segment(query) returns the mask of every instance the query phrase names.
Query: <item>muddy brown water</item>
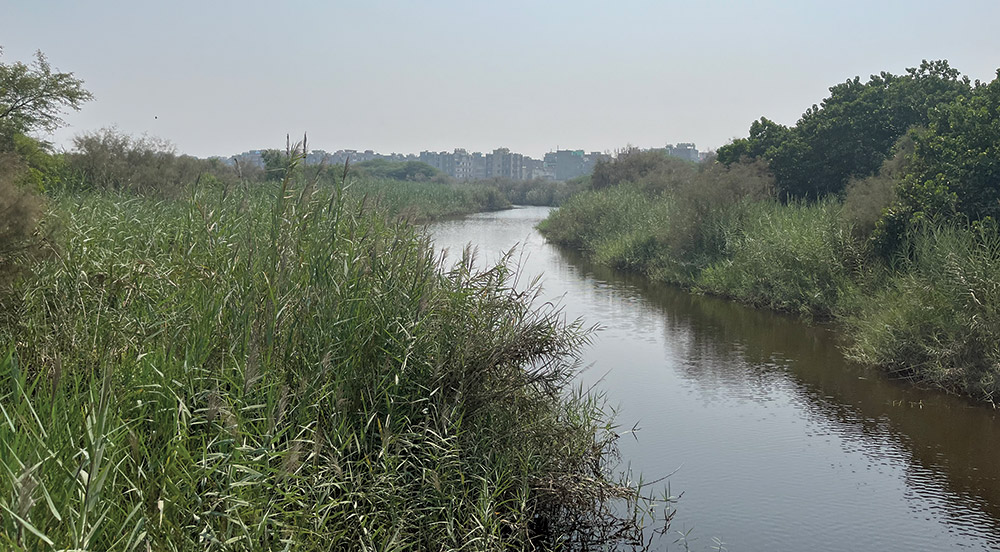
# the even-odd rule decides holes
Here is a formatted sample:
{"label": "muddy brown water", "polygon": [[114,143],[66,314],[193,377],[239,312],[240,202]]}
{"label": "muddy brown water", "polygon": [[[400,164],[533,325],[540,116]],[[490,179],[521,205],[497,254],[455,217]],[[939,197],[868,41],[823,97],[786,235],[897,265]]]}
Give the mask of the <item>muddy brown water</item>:
{"label": "muddy brown water", "polygon": [[602,325],[586,352],[580,382],[604,393],[624,434],[620,441],[623,462],[648,480],[668,474],[671,494],[682,494],[669,534],[658,542],[659,549],[714,550],[722,542],[725,550],[1000,550],[1000,422],[996,410],[931,390],[922,390],[844,360],[835,328],[805,324],[793,318],[691,293],[588,263],[578,254],[547,244],[533,227],[547,215],[548,208],[527,207],[433,224],[428,229],[437,248],[449,249],[455,259],[467,243],[477,248],[482,265],[497,260],[501,253],[517,246],[522,280],[541,274],[544,300],[560,301],[568,317]]}

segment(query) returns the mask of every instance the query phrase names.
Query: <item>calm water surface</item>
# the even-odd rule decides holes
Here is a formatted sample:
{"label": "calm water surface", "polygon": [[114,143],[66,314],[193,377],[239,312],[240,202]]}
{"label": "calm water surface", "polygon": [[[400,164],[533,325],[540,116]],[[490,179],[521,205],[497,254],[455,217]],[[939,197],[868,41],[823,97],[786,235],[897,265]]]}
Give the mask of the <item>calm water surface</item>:
{"label": "calm water surface", "polygon": [[429,229],[437,247],[449,249],[455,259],[467,243],[478,248],[482,264],[496,260],[502,252],[519,245],[523,275],[543,275],[544,299],[561,301],[568,316],[603,326],[586,353],[582,383],[596,383],[618,409],[618,424],[627,429],[638,423],[639,431],[620,440],[623,459],[649,480],[676,471],[669,479],[673,494],[683,493],[671,531],[660,548],[682,550],[679,534],[684,531],[691,550],[711,550],[718,537],[729,551],[797,550],[897,550],[1000,549],[1000,464],[995,455],[1000,441],[1000,424],[995,411],[934,392],[921,391],[846,362],[837,347],[838,336],[831,329],[806,325],[790,318],[684,292],[589,264],[578,256],[545,243],[533,226],[547,215],[548,208],[523,208],[434,224]]}

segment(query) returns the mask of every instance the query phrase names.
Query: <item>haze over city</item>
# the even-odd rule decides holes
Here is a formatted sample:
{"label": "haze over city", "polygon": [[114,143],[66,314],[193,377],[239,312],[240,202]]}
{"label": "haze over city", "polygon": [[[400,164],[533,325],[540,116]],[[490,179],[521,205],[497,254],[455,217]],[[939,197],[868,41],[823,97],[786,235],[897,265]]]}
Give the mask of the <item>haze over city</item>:
{"label": "haze over city", "polygon": [[126,133],[152,135],[172,141],[179,151],[204,157],[284,145],[285,134],[309,133],[312,146],[327,150],[352,149],[407,153],[461,149],[489,152],[500,146],[538,158],[557,149],[612,151],[623,146],[660,147],[667,143],[691,142],[704,152],[745,134],[750,123],[761,116],[790,125],[834,83],[885,70],[898,74],[926,59],[945,59],[970,78],[991,81],[1000,62],[999,3],[989,0],[943,3],[922,1],[863,2],[854,0],[835,3],[767,2],[517,2],[229,3],[177,2],[151,3],[5,2],[0,34],[4,62],[29,61],[37,49],[45,53],[55,68],[74,72],[96,96],[82,111],[66,116],[69,126],[43,138],[70,149],[72,136],[113,124]]}

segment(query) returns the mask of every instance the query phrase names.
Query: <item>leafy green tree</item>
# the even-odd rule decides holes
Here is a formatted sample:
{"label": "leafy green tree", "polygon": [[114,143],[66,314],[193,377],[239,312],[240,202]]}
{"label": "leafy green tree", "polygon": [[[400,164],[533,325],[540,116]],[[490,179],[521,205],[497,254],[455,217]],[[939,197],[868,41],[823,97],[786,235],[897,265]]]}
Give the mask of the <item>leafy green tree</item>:
{"label": "leafy green tree", "polygon": [[0,134],[9,137],[18,133],[26,133],[38,130],[51,131],[65,124],[60,116],[63,110],[68,109],[79,110],[82,104],[92,99],[92,94],[83,88],[83,81],[77,78],[71,73],[54,71],[45,56],[39,50],[31,66],[21,62],[9,64],[0,63]]}
{"label": "leafy green tree", "polygon": [[754,159],[761,158],[768,158],[770,148],[777,148],[789,139],[790,129],[785,126],[770,120],[763,116],[758,120],[753,122],[750,128],[749,137],[735,140],[731,143],[719,149],[716,160],[727,165],[738,162],[744,158]]}
{"label": "leafy green tree", "polygon": [[290,168],[292,161],[292,157],[288,152],[277,149],[262,150],[261,155],[267,180],[274,181],[283,181]]}
{"label": "leafy green tree", "polygon": [[0,284],[5,284],[20,270],[36,250],[38,240],[34,238],[36,223],[41,211],[41,200],[33,191],[41,189],[48,177],[59,172],[59,161],[49,154],[45,144],[26,135],[31,132],[41,130],[50,131],[62,125],[61,112],[66,109],[77,109],[93,96],[83,88],[83,81],[68,73],[54,71],[43,54],[38,52],[32,65],[19,62],[8,64],[0,63]]}
{"label": "leafy green tree", "polygon": [[898,201],[886,213],[876,230],[876,238],[883,252],[894,251],[907,231],[923,221],[939,222],[957,217],[974,223],[988,219],[1000,220],[1000,69],[996,78],[988,84],[977,83],[970,96],[940,107],[932,112],[931,123],[926,130],[913,132],[914,148],[911,164],[898,189]]}
{"label": "leafy green tree", "polygon": [[891,156],[893,145],[910,127],[927,125],[932,114],[942,106],[971,93],[969,81],[943,61],[923,62],[918,68],[907,69],[907,75],[898,76],[885,72],[871,76],[866,83],[857,77],[830,88],[830,96],[807,110],[794,127],[785,131],[783,127],[763,118],[752,125],[749,137],[735,141],[719,150],[719,160],[728,164],[745,157],[767,159],[775,176],[778,190],[783,199],[800,198],[817,199],[829,194],[840,194],[850,180],[875,175],[886,159]]}

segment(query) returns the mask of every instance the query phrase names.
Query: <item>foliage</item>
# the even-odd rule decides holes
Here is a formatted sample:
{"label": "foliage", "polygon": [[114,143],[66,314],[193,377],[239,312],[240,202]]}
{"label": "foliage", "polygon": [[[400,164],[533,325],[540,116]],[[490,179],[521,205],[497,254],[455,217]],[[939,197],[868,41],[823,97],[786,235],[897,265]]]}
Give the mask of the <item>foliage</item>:
{"label": "foliage", "polygon": [[492,178],[494,179],[472,181],[470,185],[494,188],[511,204],[520,205],[553,206],[560,205],[573,195],[590,187],[584,179],[576,179],[568,181],[552,181],[540,179],[524,180],[514,180],[502,178]]}
{"label": "foliage", "polygon": [[[26,171],[22,162],[16,155],[0,153],[0,290],[6,287],[12,278],[22,270],[35,245],[33,235],[41,209],[41,201],[39,197],[16,183]],[[0,298],[0,311],[6,310],[3,298]]]}
{"label": "foliage", "polygon": [[687,171],[664,171],[642,177],[643,184],[624,184],[582,193],[571,198],[539,226],[549,240],[590,252],[597,262],[620,268],[639,271],[663,280],[689,284],[696,273],[716,259],[722,248],[721,222],[728,217],[739,217],[741,203],[769,197],[774,183],[762,162],[735,164],[728,167],[721,164],[704,165],[690,175]]}
{"label": "foliage", "polygon": [[284,180],[289,173],[293,160],[292,154],[290,150],[286,151],[275,149],[266,149],[261,152],[261,158],[263,162],[265,179],[269,181],[280,182]]}
{"label": "foliage", "polygon": [[[33,195],[57,178],[62,169],[59,160],[48,153],[47,145],[29,137],[26,133],[38,130],[53,130],[62,124],[60,114],[65,109],[78,110],[83,103],[91,99],[92,95],[83,88],[83,82],[71,73],[54,72],[45,56],[39,50],[32,65],[16,62],[12,64],[0,63],[0,287],[4,287],[11,277],[22,270],[26,261],[38,242],[32,238],[41,208],[41,199]],[[6,304],[0,304],[0,310],[6,310]]]}
{"label": "foliage", "polygon": [[92,99],[92,94],[83,88],[83,81],[77,78],[73,74],[54,71],[45,56],[40,51],[36,53],[35,60],[30,66],[22,62],[7,64],[0,63],[0,137],[8,137],[37,130],[52,131],[63,124],[59,114],[65,109],[79,110],[82,104]]}
{"label": "foliage", "polygon": [[340,189],[287,180],[283,184],[227,194],[217,189],[196,189],[189,201],[91,193],[55,197],[52,216],[63,220],[59,255],[19,288],[25,300],[17,324],[0,329],[0,403],[3,407],[0,465],[0,544],[15,549],[296,550],[366,549],[485,550],[602,546],[642,539],[631,515],[642,511],[637,490],[608,477],[614,436],[595,399],[568,392],[577,348],[587,341],[587,331],[551,308],[533,306],[534,289],[517,289],[508,263],[477,271],[468,255],[452,266],[443,265],[412,226],[389,222],[383,213]]}
{"label": "foliage", "polygon": [[22,168],[17,177],[17,185],[26,190],[43,191],[52,186],[61,183],[65,170],[63,156],[51,154],[47,144],[23,134],[15,134],[10,137],[11,154],[19,158]]}
{"label": "foliage", "polygon": [[[925,62],[901,76],[882,73],[863,83],[857,78],[831,88],[831,96],[805,113],[791,129],[762,117],[751,126],[750,136],[733,142],[718,151],[719,164],[734,169],[730,175],[719,173],[716,165],[703,163],[695,174],[661,171],[654,155],[601,167],[598,190],[578,195],[553,213],[540,227],[549,240],[580,249],[597,262],[761,306],[844,321],[855,359],[992,402],[1000,389],[1000,320],[995,307],[999,303],[1000,243],[995,226],[1000,215],[1000,78],[973,86],[945,62]],[[779,202],[769,199],[768,170],[773,173]]]}
{"label": "foliage", "polygon": [[929,62],[924,60],[918,68],[909,68],[906,75],[899,76],[883,72],[863,82],[857,77],[830,88],[830,96],[807,110],[793,128],[787,128],[763,118],[752,125],[750,136],[720,148],[718,155],[720,162],[731,163],[745,157],[766,159],[774,173],[779,194],[783,199],[796,198],[817,199],[829,194],[840,194],[851,179],[859,179],[875,174],[891,152],[892,146],[912,126],[927,126],[938,107],[970,95],[969,78],[964,78],[944,60]]}
{"label": "foliage", "polygon": [[424,181],[437,179],[441,180],[447,178],[444,173],[425,163],[417,161],[396,162],[383,159],[375,159],[353,165],[353,168],[364,176],[386,179],[405,181]]}
{"label": "foliage", "polygon": [[846,223],[850,225],[857,238],[864,240],[870,238],[883,215],[896,201],[898,196],[897,189],[900,181],[910,167],[915,145],[910,132],[899,139],[893,149],[894,155],[885,161],[877,174],[865,178],[853,179],[849,182],[845,191],[843,215]]}
{"label": "foliage", "polygon": [[746,205],[741,216],[726,218],[722,232],[725,237],[722,258],[701,272],[696,280],[698,288],[717,294],[736,298],[750,304],[778,310],[795,312],[806,316],[830,317],[839,312],[839,307],[844,298],[854,293],[855,286],[850,269],[850,237],[840,220],[840,207],[835,201],[828,200],[816,204],[757,202]]}
{"label": "foliage", "polygon": [[695,175],[697,164],[669,155],[664,150],[648,150],[644,151],[634,147],[628,147],[611,160],[602,160],[597,163],[590,180],[592,188],[596,190],[619,185],[627,182],[642,185],[658,191],[666,183],[675,183],[682,182]]}
{"label": "foliage", "polygon": [[962,98],[935,111],[926,130],[912,133],[915,144],[911,168],[902,180],[898,199],[880,223],[877,238],[884,252],[889,253],[898,249],[908,231],[926,221],[944,221],[958,217],[967,221],[1000,220],[1000,70],[998,76],[988,84],[977,83],[970,97]]}
{"label": "foliage", "polygon": [[1000,308],[1000,237],[994,224],[974,226],[924,226],[912,234],[911,255],[898,261],[900,268],[876,294],[860,304],[847,320],[852,342],[848,352],[855,360],[884,367],[893,373],[965,393],[979,399],[995,402],[1000,394]]}
{"label": "foliage", "polygon": [[236,176],[230,168],[217,159],[204,160],[189,156],[176,154],[174,147],[167,141],[149,136],[135,137],[123,133],[112,127],[93,132],[81,134],[74,138],[74,151],[66,155],[66,164],[70,175],[68,185],[76,188],[109,190],[136,193],[150,193],[165,196],[178,196],[204,176],[211,175],[213,179],[232,185]]}

